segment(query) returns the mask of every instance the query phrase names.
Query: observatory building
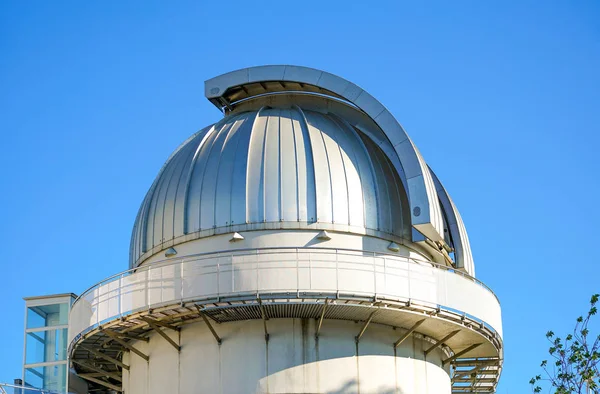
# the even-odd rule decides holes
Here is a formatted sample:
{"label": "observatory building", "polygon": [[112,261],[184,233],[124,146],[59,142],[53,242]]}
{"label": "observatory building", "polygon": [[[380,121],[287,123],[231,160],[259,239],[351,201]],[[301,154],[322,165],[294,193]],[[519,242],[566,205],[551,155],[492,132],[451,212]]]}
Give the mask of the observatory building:
{"label": "observatory building", "polygon": [[466,230],[451,197],[393,115],[373,96],[349,81],[321,70],[294,66],[260,66],[234,71],[205,81],[205,95],[225,116],[188,138],[166,161],[142,202],[132,232],[128,270],[95,284],[73,302],[68,323],[68,355],[72,371],[87,381],[90,390],[132,394],[197,393],[374,393],[435,394],[495,392],[502,365],[502,330],[500,302],[488,287],[477,279]]}

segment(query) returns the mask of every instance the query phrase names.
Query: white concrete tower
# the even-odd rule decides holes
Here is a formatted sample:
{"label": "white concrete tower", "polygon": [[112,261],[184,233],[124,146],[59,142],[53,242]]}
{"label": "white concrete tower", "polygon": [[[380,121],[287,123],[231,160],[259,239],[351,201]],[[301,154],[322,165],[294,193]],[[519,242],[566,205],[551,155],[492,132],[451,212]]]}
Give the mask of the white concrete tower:
{"label": "white concrete tower", "polygon": [[131,237],[130,270],[100,282],[81,295],[73,305],[69,326],[69,353],[73,368],[95,388],[134,394],[193,393],[376,393],[429,394],[494,392],[502,366],[502,334],[500,305],[492,290],[476,279],[466,230],[453,201],[398,122],[381,103],[353,83],[326,72],[298,66],[267,66],[242,69],[206,81],[205,96],[225,114],[223,119],[191,136],[168,158],[142,203]]}

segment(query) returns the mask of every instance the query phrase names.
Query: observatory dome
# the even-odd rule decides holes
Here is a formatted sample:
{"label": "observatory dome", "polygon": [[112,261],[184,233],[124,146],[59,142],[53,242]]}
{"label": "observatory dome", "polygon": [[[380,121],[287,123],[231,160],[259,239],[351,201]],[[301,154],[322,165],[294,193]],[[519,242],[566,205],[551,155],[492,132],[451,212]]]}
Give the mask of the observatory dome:
{"label": "observatory dome", "polygon": [[91,383],[89,389],[141,394],[201,392],[231,394],[251,392],[260,393],[398,392],[423,394],[494,393],[503,364],[501,305],[491,290],[476,278],[465,226],[450,196],[397,120],[378,100],[353,83],[329,73],[304,67],[286,65],[252,67],[223,74],[205,82],[205,97],[221,111],[224,118],[192,135],[173,152],[156,176],[139,209],[131,237],[130,269],[93,285],[73,303],[69,321],[69,352],[76,374]]}
{"label": "observatory dome", "polygon": [[219,122],[200,131],[183,143],[166,162],[146,196],[136,220],[131,247],[132,265],[139,265],[144,257],[189,240],[230,232],[271,229],[314,229],[333,230],[375,236],[397,242],[410,239],[410,220],[406,192],[399,175],[380,147],[362,132],[335,114],[319,112],[294,106],[286,108],[262,108],[230,115]]}

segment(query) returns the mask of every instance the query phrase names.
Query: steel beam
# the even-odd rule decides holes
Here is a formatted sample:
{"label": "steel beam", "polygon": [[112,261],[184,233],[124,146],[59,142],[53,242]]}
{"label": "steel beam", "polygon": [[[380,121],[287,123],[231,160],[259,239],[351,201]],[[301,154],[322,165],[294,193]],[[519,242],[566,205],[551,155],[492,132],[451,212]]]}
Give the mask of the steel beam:
{"label": "steel beam", "polygon": [[325,313],[328,305],[329,299],[326,298],[322,309],[317,328],[315,336],[316,340],[318,340],[320,333]]}
{"label": "steel beam", "polygon": [[83,349],[96,356],[104,359],[114,364],[123,368],[124,369],[129,370],[129,366],[118,360],[94,349],[88,348],[80,344],[79,348]]}
{"label": "steel beam", "polygon": [[259,298],[257,298],[264,326],[265,338],[265,339],[268,343],[269,339],[269,335],[266,322],[268,319],[268,317],[267,317],[262,304],[262,300]]}
{"label": "steel beam", "polygon": [[442,366],[456,359],[474,349],[482,345],[482,343],[478,343],[472,345],[461,351],[455,354],[451,357],[447,359],[442,361]]}
{"label": "steel beam", "polygon": [[83,367],[94,371],[103,374],[103,376],[111,378],[120,381],[118,382],[122,382],[122,378],[116,373],[103,370],[103,369],[78,360],[73,360],[71,361]]}
{"label": "steel beam", "polygon": [[79,374],[78,376],[89,381],[96,383],[113,390],[118,392],[122,392],[122,387],[117,386],[103,380],[95,378],[96,377],[89,376],[85,374]]}
{"label": "steel beam", "polygon": [[422,319],[414,324],[407,332],[394,343],[394,348],[396,348],[414,332],[426,319]]}
{"label": "steel beam", "polygon": [[450,333],[446,336],[440,340],[435,343],[437,344],[435,344],[429,348],[424,352],[425,356],[429,354],[432,351],[440,346],[448,340],[460,332],[460,330],[457,330]]}
{"label": "steel beam", "polygon": [[207,317],[203,312],[201,308],[197,305],[196,304],[196,308],[197,308],[200,315],[208,327],[218,344],[221,345],[222,341],[211,324]]}
{"label": "steel beam", "polygon": [[360,339],[363,335],[374,316],[379,310],[378,308],[371,313],[369,317],[364,324],[361,330],[357,336],[355,338],[356,343],[359,343]]}
{"label": "steel beam", "polygon": [[120,344],[124,347],[141,357],[147,361],[149,361],[149,357],[134,347],[130,344],[118,337],[117,333],[107,330],[103,330],[102,332],[109,336],[111,338],[116,342]]}
{"label": "steel beam", "polygon": [[153,319],[145,318],[147,317],[142,317],[141,319],[145,321],[151,328],[161,336],[179,352],[181,348],[180,347],[177,343],[170,338],[159,326],[155,324]]}

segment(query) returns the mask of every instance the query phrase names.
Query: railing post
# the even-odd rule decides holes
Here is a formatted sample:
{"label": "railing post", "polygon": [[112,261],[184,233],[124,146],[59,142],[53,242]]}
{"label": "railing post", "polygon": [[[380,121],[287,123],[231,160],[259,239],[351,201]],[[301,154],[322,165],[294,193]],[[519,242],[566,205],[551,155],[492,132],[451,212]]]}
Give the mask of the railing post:
{"label": "railing post", "polygon": [[377,290],[377,282],[376,277],[377,279],[376,264],[376,255],[374,251],[373,253],[372,262],[373,273],[374,285],[373,292],[375,295],[376,298]]}
{"label": "railing post", "polygon": [[338,249],[335,250],[336,256],[336,292],[340,293],[339,292],[339,262],[338,264],[339,253]]}
{"label": "railing post", "polygon": [[312,291],[313,290],[312,283],[312,273],[313,275],[312,268],[312,254],[310,250],[308,251],[309,273],[309,287]]}
{"label": "railing post", "polygon": [[259,267],[260,265],[259,252],[257,249],[255,254],[256,272],[256,291],[258,292],[260,288],[259,281],[260,276],[259,273],[260,268]]}
{"label": "railing post", "polygon": [[119,278],[118,300],[119,315],[122,319],[123,316],[122,303],[122,296],[123,278],[124,274],[122,273]]}
{"label": "railing post", "polygon": [[411,267],[412,263],[411,260],[413,259],[408,258],[407,261],[406,270],[407,268],[408,287],[408,295],[409,301],[412,297],[411,290]]}
{"label": "railing post", "polygon": [[231,270],[231,291],[232,293],[235,292],[235,269],[233,257],[233,253],[232,253],[230,254],[229,254]]}
{"label": "railing post", "polygon": [[145,270],[141,272],[144,272],[144,297],[145,301],[144,305],[147,306],[149,305],[149,273],[148,275],[149,269],[145,269]]}
{"label": "railing post", "polygon": [[180,259],[182,260],[179,263],[180,271],[179,269],[180,275],[179,281],[180,291],[180,302],[183,303],[184,289],[184,282],[183,277],[184,277],[183,273],[184,267],[183,269],[184,259]]}

